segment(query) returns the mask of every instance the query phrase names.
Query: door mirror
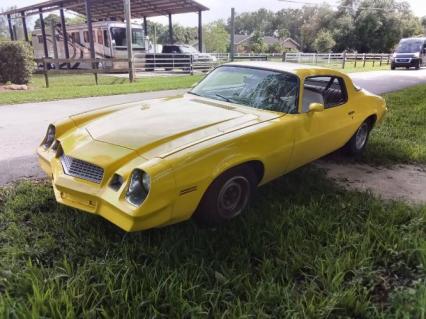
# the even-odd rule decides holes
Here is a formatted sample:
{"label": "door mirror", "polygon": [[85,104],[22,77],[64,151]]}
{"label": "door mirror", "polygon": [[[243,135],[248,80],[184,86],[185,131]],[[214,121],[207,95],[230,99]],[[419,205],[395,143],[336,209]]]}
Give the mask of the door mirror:
{"label": "door mirror", "polygon": [[319,103],[311,103],[309,106],[309,111],[310,113],[323,112],[325,108],[323,104]]}

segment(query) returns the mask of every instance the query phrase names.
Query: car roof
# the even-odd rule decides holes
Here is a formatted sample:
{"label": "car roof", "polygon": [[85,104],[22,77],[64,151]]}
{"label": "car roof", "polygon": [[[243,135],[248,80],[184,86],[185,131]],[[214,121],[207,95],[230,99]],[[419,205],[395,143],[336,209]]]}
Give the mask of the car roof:
{"label": "car roof", "polygon": [[285,72],[294,74],[300,77],[303,77],[317,75],[334,75],[342,77],[347,78],[346,74],[343,73],[336,70],[324,67],[310,65],[306,65],[295,63],[281,62],[259,61],[243,61],[239,62],[231,62],[224,65],[247,67],[265,69],[269,70]]}

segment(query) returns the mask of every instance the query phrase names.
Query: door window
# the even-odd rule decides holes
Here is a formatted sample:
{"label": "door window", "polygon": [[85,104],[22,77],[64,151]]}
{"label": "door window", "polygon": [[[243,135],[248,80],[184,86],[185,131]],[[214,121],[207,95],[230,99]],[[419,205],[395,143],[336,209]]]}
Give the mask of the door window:
{"label": "door window", "polygon": [[346,103],[347,99],[347,95],[346,90],[343,79],[338,77],[328,76],[323,76],[319,77],[310,77],[305,80],[304,87],[304,91],[302,105],[302,112],[305,113],[309,111],[310,104],[314,103],[318,103],[323,104],[326,109],[338,106]]}

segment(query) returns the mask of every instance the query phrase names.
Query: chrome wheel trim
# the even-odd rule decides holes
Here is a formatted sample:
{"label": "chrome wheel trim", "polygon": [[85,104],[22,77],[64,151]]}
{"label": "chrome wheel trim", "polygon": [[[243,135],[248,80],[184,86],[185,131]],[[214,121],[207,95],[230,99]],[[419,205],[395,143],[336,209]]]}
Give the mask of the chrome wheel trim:
{"label": "chrome wheel trim", "polygon": [[355,141],[355,145],[357,149],[357,150],[361,150],[365,145],[367,141],[369,131],[369,127],[367,123],[363,123],[356,133]]}
{"label": "chrome wheel trim", "polygon": [[246,177],[242,176],[234,176],[227,181],[222,187],[218,195],[217,204],[218,212],[220,216],[226,219],[230,219],[239,215],[244,210],[248,203],[250,194],[250,183]]}

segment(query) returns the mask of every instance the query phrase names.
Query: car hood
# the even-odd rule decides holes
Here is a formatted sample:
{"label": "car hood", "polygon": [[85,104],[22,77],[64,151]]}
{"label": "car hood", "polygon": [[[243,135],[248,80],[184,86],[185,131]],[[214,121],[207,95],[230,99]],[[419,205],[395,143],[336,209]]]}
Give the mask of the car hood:
{"label": "car hood", "polygon": [[137,103],[116,112],[94,120],[85,125],[85,128],[94,140],[119,146],[136,151],[142,156],[148,159],[155,157],[165,157],[180,150],[204,141],[230,132],[239,129],[282,116],[282,114],[237,106],[232,104],[199,97],[188,94],[184,96],[160,100]]}

